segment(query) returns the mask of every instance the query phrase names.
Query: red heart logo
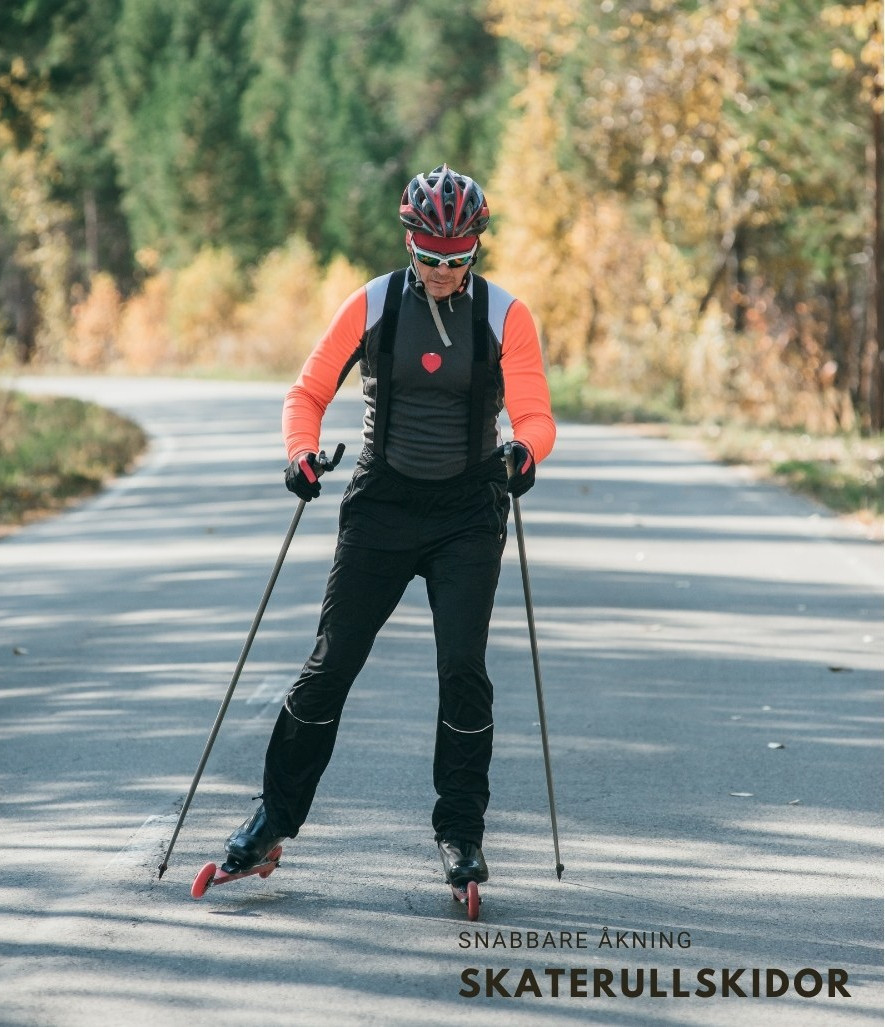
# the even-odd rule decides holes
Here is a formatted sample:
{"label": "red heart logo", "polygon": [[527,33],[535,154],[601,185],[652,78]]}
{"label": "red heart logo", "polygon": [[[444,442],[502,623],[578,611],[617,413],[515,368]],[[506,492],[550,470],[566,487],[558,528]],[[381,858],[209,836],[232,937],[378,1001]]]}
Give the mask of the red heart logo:
{"label": "red heart logo", "polygon": [[431,374],[438,370],[442,363],[442,359],[440,355],[436,353],[425,353],[421,359],[422,364],[426,371]]}

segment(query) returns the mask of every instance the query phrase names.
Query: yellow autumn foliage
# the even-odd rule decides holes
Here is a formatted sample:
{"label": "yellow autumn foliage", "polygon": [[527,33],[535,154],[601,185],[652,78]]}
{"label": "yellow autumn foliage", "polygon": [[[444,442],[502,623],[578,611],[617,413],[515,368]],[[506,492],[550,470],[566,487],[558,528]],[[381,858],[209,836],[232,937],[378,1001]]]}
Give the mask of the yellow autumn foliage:
{"label": "yellow autumn foliage", "polygon": [[326,269],[320,267],[311,248],[302,237],[292,237],[284,247],[271,251],[252,274],[250,296],[237,309],[237,320],[239,327],[236,365],[280,373],[296,373],[324,331],[338,307],[349,294],[365,283],[366,276],[342,257],[335,258]]}
{"label": "yellow autumn foliage", "polygon": [[93,369],[105,366],[114,356],[115,346],[119,331],[122,306],[120,294],[112,277],[106,273],[99,273],[92,276],[88,294],[72,307],[72,327],[64,348],[65,356],[76,366]]}
{"label": "yellow autumn foliage", "polygon": [[26,274],[35,302],[31,360],[38,363],[52,363],[61,356],[70,321],[68,282],[72,260],[71,244],[67,234],[70,211],[67,205],[53,196],[53,185],[60,177],[58,163],[45,146],[45,135],[51,121],[45,106],[46,84],[35,84],[23,59],[17,56],[6,71],[0,71],[0,108],[4,107],[3,98],[19,118],[28,122],[33,134],[33,145],[23,150],[17,145],[11,119],[0,119],[0,221],[4,237],[0,242],[0,250],[6,248],[14,254],[15,262]]}
{"label": "yellow autumn foliage", "polygon": [[[737,277],[737,239],[743,228],[759,231],[798,203],[793,180],[766,157],[772,143],[752,136],[753,123],[729,115],[735,109],[751,114],[753,107],[737,47],[738,31],[760,19],[760,0],[714,0],[694,7],[655,0],[632,8],[607,0],[590,6],[567,0],[540,0],[529,7],[514,0],[489,0],[489,16],[494,30],[523,47],[523,90],[516,96],[489,193],[495,225],[487,246],[489,274],[525,300],[534,312],[548,363],[586,371],[589,385],[615,393],[660,399],[689,417],[734,417],[762,424],[804,425],[819,430],[853,427],[850,399],[826,346],[833,312],[818,301],[779,310],[771,282],[747,282],[753,264],[746,258]],[[849,26],[862,43],[862,89],[881,109],[881,0],[824,8],[821,21]],[[848,55],[836,50],[832,63],[847,67]]]}
{"label": "yellow autumn foliage", "polygon": [[236,261],[230,250],[204,247],[189,264],[174,275],[168,301],[167,316],[175,363],[184,366],[224,367],[233,355],[236,330],[234,318],[244,287]]}
{"label": "yellow autumn foliage", "polygon": [[161,271],[146,280],[141,291],[129,299],[122,309],[115,349],[123,368],[139,372],[157,371],[174,365],[174,357],[171,335],[168,323],[168,308],[173,276],[170,271]]}
{"label": "yellow autumn foliage", "polygon": [[[229,250],[204,248],[188,265],[176,271],[165,269],[149,274],[140,290],[123,302],[110,275],[94,275],[89,292],[73,307],[73,327],[66,345],[67,358],[80,367],[112,367],[139,372],[210,369],[237,370],[251,374],[295,374],[328,325],[340,304],[366,281],[366,274],[339,256],[325,268],[319,265],[306,241],[294,236],[285,246],[270,252],[247,278],[239,271]],[[159,267],[151,254],[141,263],[146,267]]]}

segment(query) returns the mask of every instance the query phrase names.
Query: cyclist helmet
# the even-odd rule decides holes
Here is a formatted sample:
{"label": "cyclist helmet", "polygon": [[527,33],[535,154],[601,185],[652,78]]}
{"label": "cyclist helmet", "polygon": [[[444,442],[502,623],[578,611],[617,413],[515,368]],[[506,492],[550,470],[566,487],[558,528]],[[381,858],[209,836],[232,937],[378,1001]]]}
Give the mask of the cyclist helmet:
{"label": "cyclist helmet", "polygon": [[477,236],[487,229],[490,219],[489,212],[482,190],[473,179],[459,174],[444,164],[426,175],[419,174],[414,177],[403,192],[400,207],[400,220],[405,227],[415,232],[445,238],[457,238],[470,235]]}

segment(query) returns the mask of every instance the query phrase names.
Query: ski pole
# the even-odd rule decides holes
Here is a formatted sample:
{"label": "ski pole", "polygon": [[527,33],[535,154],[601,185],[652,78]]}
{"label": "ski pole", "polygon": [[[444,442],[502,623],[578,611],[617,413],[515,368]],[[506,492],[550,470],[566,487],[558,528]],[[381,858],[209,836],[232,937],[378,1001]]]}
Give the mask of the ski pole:
{"label": "ski pole", "polygon": [[[535,627],[533,608],[519,499],[513,496],[512,503],[527,616],[528,627],[539,713],[539,720],[549,802],[557,878],[561,880],[564,869],[560,856],[553,779],[549,748],[545,708],[542,685],[540,663]],[[504,456],[508,469],[508,477],[513,472],[513,461],[510,442],[504,446]]]}
{"label": "ski pole", "polygon": [[[299,503],[282,545],[227,690],[206,743],[163,860],[159,867],[158,879],[162,878],[168,867],[168,862],[214,744],[265,610],[305,507],[306,501],[302,499]],[[330,460],[323,451],[318,454],[315,465],[318,475],[337,466],[345,450],[344,444],[339,444]]]}

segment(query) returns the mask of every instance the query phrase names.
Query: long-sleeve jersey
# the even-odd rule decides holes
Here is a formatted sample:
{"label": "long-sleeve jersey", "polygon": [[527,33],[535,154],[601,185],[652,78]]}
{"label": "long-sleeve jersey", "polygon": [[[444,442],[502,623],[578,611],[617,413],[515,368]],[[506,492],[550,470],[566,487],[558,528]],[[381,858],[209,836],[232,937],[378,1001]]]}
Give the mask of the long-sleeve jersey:
{"label": "long-sleeve jersey", "polygon": [[[438,309],[452,346],[445,346],[431,315],[428,300],[409,274],[405,281],[395,340],[384,453],[387,461],[400,473],[420,479],[440,479],[459,474],[466,465],[471,362],[473,354],[472,323],[473,275],[462,293],[440,303]],[[283,433],[289,460],[305,450],[317,452],[323,413],[352,367],[359,361],[366,404],[363,429],[365,445],[373,447],[377,392],[377,357],[382,313],[390,274],[373,280],[346,299],[305,364],[297,381],[288,391],[283,410]],[[537,334],[527,306],[499,287],[489,282],[489,368],[482,435],[482,457],[489,457],[501,441],[497,419],[505,406],[516,438],[527,446],[538,463],[550,453],[556,435]]]}

